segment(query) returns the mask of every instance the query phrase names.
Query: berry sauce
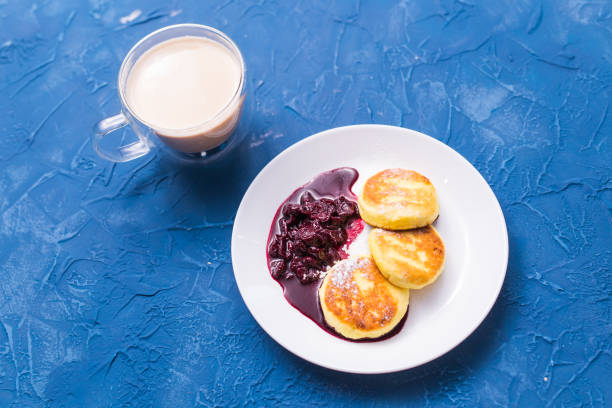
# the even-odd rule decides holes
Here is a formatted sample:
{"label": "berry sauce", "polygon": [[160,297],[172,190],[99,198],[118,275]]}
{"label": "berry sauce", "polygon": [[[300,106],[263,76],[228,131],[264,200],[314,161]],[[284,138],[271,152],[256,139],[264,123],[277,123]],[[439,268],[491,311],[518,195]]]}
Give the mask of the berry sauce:
{"label": "berry sauce", "polygon": [[395,328],[385,335],[375,339],[352,340],[344,338],[326,323],[318,299],[318,291],[325,271],[338,261],[348,257],[347,250],[351,243],[364,230],[364,222],[360,217],[356,201],[357,196],[350,190],[358,177],[358,171],[352,168],[342,167],[322,173],[306,184],[293,192],[278,209],[272,224],[267,245],[267,255],[268,265],[271,275],[283,288],[285,298],[294,307],[332,335],[352,341],[379,341],[390,337],[400,331],[405,321],[405,316]]}

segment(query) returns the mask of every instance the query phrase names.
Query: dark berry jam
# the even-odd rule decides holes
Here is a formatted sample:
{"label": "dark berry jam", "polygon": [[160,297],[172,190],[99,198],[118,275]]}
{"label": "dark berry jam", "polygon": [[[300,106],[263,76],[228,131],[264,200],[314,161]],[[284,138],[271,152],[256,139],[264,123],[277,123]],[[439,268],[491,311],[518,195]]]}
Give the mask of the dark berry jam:
{"label": "dark berry jam", "polygon": [[[268,239],[268,264],[272,277],[279,282],[289,303],[324,329],[335,336],[342,337],[325,323],[318,299],[318,289],[325,271],[338,261],[349,257],[345,250],[364,228],[364,223],[360,218],[355,194],[350,190],[358,177],[358,171],[352,168],[344,167],[322,173],[306,184],[294,191],[278,209]],[[376,339],[365,339],[359,341],[376,341],[389,338],[400,330],[405,318],[389,333]]]}
{"label": "dark berry jam", "polygon": [[346,243],[348,236],[347,231],[348,225],[358,217],[358,211],[356,203],[341,195],[334,199],[323,197],[316,198],[310,191],[303,191],[299,198],[299,203],[291,203],[287,202],[283,205],[279,219],[277,220],[278,232],[270,237],[268,248],[271,274],[277,279],[291,275],[295,276],[303,285],[317,280],[320,274],[342,258],[340,252],[342,246]]}

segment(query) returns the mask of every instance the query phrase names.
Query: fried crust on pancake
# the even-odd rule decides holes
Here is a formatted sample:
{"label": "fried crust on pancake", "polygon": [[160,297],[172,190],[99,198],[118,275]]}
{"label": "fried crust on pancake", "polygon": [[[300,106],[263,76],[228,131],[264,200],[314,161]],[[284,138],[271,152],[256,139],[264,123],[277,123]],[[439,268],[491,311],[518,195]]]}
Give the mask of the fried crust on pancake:
{"label": "fried crust on pancake", "polygon": [[319,290],[319,300],[326,322],[340,334],[348,339],[375,338],[380,337],[392,330],[401,320],[407,311],[409,300],[409,290],[395,286],[385,279],[370,257],[356,257],[340,261],[329,270]]}
{"label": "fried crust on pancake", "polygon": [[392,283],[400,287],[414,289],[419,289],[434,282],[440,274],[443,268],[445,260],[445,249],[443,241],[433,226],[429,225],[418,229],[399,231],[390,231],[377,228],[371,231],[369,237],[369,245],[372,256],[381,273]]}
{"label": "fried crust on pancake", "polygon": [[439,207],[436,190],[428,178],[415,171],[397,168],[384,170],[371,177],[367,180],[361,193],[358,198],[358,203],[360,214],[364,221],[371,225],[382,228],[394,230],[402,230],[422,227],[432,223],[437,217],[439,213]]}

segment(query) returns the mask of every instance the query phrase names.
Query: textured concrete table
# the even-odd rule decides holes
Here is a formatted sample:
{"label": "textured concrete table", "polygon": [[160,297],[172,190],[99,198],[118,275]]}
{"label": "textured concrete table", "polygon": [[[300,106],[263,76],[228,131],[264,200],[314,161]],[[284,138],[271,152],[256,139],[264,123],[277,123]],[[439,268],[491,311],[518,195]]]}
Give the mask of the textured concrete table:
{"label": "textured concrete table", "polygon": [[[374,406],[612,406],[611,304],[612,214],[612,3],[604,1],[360,1],[220,2],[128,1],[0,1],[0,407]],[[507,219],[510,241],[510,263],[503,290],[491,313],[475,333],[443,358],[407,372],[373,377],[348,375],[316,367],[283,350],[260,329],[243,305],[234,281],[229,249],[233,218],[243,192],[260,169],[287,146],[319,130],[355,123],[386,123],[423,131],[455,148],[479,169],[497,194]],[[238,133],[243,143],[208,168],[178,167],[156,154],[117,166],[95,156],[88,139],[93,123],[118,111],[115,78],[123,56],[140,37],[162,26],[182,22],[196,22],[218,27],[233,37],[243,51],[248,67],[248,100]]]}

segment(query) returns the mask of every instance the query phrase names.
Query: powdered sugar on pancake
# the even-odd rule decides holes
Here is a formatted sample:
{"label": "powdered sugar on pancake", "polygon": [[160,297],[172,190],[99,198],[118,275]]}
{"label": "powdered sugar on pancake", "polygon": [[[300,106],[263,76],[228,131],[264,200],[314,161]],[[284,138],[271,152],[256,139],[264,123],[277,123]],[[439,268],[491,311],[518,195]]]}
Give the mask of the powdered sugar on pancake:
{"label": "powdered sugar on pancake", "polygon": [[330,280],[333,285],[338,288],[347,289],[351,288],[354,285],[353,280],[353,275],[356,270],[366,267],[371,261],[367,258],[360,257],[356,258],[350,258],[340,261],[334,266]]}

